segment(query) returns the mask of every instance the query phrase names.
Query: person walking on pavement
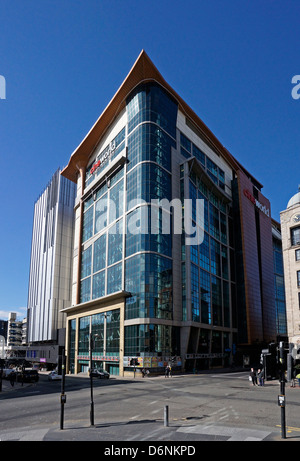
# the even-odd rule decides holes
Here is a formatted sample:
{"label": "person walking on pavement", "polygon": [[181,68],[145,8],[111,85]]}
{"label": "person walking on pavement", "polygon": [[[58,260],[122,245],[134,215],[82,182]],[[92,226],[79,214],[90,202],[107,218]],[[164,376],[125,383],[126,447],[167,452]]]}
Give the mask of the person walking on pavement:
{"label": "person walking on pavement", "polygon": [[166,366],[165,371],[165,378],[168,377],[169,377],[169,371],[170,371],[168,366]]}
{"label": "person walking on pavement", "polygon": [[259,386],[264,386],[264,371],[260,369],[259,369],[257,374],[259,382]]}
{"label": "person walking on pavement", "polygon": [[257,380],[256,373],[254,369],[255,368],[251,368],[250,375],[252,382],[253,386],[257,385]]}
{"label": "person walking on pavement", "polygon": [[13,387],[16,380],[16,376],[14,371],[13,370],[10,374],[10,383],[12,387]]}
{"label": "person walking on pavement", "polygon": [[296,372],[297,374],[296,370],[293,370],[291,382],[291,387],[293,387],[294,389],[295,386]]}

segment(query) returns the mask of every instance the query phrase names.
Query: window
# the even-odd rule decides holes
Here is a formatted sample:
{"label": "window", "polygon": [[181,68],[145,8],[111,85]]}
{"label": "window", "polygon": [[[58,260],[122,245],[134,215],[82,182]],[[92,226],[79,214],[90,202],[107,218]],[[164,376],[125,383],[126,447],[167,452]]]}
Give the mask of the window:
{"label": "window", "polygon": [[300,271],[297,271],[297,284],[299,288],[300,286]]}
{"label": "window", "polygon": [[105,270],[102,270],[93,276],[93,285],[92,298],[95,299],[96,299],[105,295]]}
{"label": "window", "polygon": [[295,257],[296,261],[300,261],[300,249],[297,249],[295,252]]}
{"label": "window", "polygon": [[120,263],[110,267],[107,271],[107,294],[109,294],[123,290],[122,289],[122,263]]}
{"label": "window", "polygon": [[121,219],[114,225],[110,229],[108,233],[108,259],[107,266],[111,265],[121,260],[123,251],[123,220]]}
{"label": "window", "polygon": [[292,246],[296,245],[300,245],[300,227],[296,227],[291,229],[291,244]]}
{"label": "window", "polygon": [[94,212],[93,207],[91,207],[84,213],[83,218],[82,242],[84,242],[90,238],[93,234],[93,214]]}
{"label": "window", "polygon": [[95,241],[94,246],[94,253],[93,268],[93,272],[97,272],[101,270],[105,267],[106,255],[106,234],[103,234],[100,238]]}

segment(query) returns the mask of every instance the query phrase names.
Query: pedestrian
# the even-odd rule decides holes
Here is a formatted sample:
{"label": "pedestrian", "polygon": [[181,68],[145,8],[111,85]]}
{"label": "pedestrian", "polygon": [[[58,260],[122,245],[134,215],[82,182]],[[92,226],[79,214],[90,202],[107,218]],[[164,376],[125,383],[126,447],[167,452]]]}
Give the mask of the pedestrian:
{"label": "pedestrian", "polygon": [[252,368],[251,367],[250,375],[252,382],[253,386],[257,385],[257,379],[255,370]]}
{"label": "pedestrian", "polygon": [[169,377],[169,368],[170,367],[166,366],[165,371],[165,378],[168,377]]}
{"label": "pedestrian", "polygon": [[16,378],[16,376],[14,371],[13,370],[10,374],[10,383],[13,388]]}
{"label": "pedestrian", "polygon": [[300,386],[300,373],[296,375],[296,379],[297,377],[299,388]]}
{"label": "pedestrian", "polygon": [[257,374],[259,382],[259,384],[260,386],[264,386],[264,371],[260,369],[259,369]]}
{"label": "pedestrian", "polygon": [[144,367],[141,372],[142,372],[142,376],[144,379],[145,375],[145,372],[146,374]]}
{"label": "pedestrian", "polygon": [[295,385],[295,381],[297,372],[294,368],[292,375],[291,383],[291,387],[293,387],[294,389]]}

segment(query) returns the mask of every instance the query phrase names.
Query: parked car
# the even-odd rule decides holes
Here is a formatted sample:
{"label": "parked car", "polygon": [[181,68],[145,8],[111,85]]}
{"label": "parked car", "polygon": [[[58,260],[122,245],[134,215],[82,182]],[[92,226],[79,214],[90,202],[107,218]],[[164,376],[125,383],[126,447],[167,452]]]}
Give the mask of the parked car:
{"label": "parked car", "polygon": [[37,370],[32,369],[30,370],[25,370],[22,372],[18,372],[17,374],[17,378],[18,382],[37,382],[39,381],[39,377],[38,372]]}
{"label": "parked car", "polygon": [[6,378],[8,379],[10,374],[14,371],[16,370],[13,368],[6,368],[8,369],[3,369],[3,371],[2,378]]}
{"label": "parked car", "polygon": [[106,370],[100,369],[95,368],[94,370],[93,368],[91,373],[93,378],[94,377],[102,379],[109,379],[110,375]]}
{"label": "parked car", "polygon": [[60,375],[55,371],[51,371],[48,375],[48,380],[52,381],[56,380],[60,380],[62,379],[62,375]]}

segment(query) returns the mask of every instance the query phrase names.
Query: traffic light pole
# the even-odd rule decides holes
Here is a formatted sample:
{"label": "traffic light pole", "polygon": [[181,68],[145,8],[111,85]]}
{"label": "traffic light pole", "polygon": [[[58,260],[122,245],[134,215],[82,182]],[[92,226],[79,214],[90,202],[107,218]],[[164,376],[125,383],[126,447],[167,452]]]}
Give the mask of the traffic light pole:
{"label": "traffic light pole", "polygon": [[62,358],[61,356],[62,362],[62,371],[61,390],[61,405],[60,424],[60,429],[63,430],[64,424],[64,404],[66,403],[65,386],[65,351],[63,348],[62,354]]}
{"label": "traffic light pole", "polygon": [[279,401],[280,399],[281,415],[281,438],[285,439],[286,437],[286,426],[285,405],[285,377],[284,356],[284,343],[280,341],[280,387],[281,395]]}

